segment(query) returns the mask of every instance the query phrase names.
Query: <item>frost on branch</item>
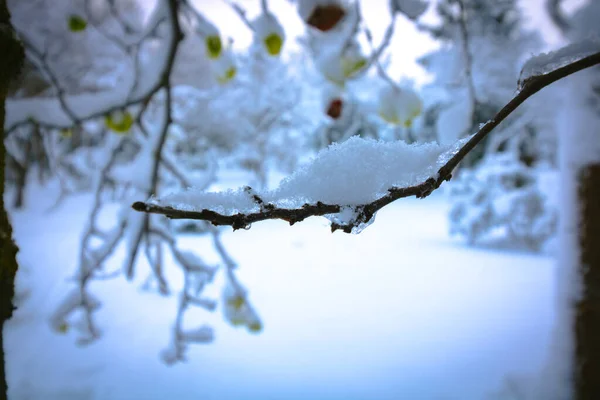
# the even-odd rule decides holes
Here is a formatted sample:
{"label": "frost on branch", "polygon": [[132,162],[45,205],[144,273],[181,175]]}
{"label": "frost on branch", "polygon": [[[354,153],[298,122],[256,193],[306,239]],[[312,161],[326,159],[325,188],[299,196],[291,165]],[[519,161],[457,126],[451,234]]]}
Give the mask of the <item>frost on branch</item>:
{"label": "frost on branch", "polygon": [[529,58],[522,68],[519,80],[519,90],[533,77],[545,75],[553,71],[572,63],[590,56],[600,51],[600,40],[597,36],[588,39],[568,45],[553,52],[545,53]]}

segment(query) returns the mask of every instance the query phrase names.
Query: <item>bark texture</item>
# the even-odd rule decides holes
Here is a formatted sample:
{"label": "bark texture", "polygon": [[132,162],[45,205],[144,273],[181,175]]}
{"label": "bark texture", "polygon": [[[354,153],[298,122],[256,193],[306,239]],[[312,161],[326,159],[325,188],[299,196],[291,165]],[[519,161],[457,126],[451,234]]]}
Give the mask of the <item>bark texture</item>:
{"label": "bark texture", "polygon": [[575,350],[576,356],[574,374],[576,400],[595,400],[600,399],[600,163],[586,166],[582,171],[578,184],[578,197],[580,217],[579,235],[580,251],[579,273],[582,287],[582,295],[575,308]]}
{"label": "bark texture", "polygon": [[[4,198],[5,152],[4,141],[0,139],[0,247],[0,399],[7,399],[7,384],[6,380],[3,335],[4,322],[10,318],[14,309],[12,301],[14,294],[14,282],[17,270],[16,254],[17,248],[12,239],[12,230],[5,207]],[[17,75],[20,70],[24,57],[23,49],[13,32],[10,23],[10,17],[5,0],[0,0],[0,130],[4,138],[5,99],[9,84]]]}

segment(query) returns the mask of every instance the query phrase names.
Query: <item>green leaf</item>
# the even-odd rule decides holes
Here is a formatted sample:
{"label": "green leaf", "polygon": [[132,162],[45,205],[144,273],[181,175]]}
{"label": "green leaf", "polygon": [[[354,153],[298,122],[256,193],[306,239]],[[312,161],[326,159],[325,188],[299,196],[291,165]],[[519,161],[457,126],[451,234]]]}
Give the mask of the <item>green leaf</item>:
{"label": "green leaf", "polygon": [[283,44],[283,40],[281,36],[276,34],[277,33],[272,33],[265,38],[264,41],[268,53],[272,56],[277,56],[281,51]]}
{"label": "green leaf", "polygon": [[222,49],[222,44],[220,36],[212,35],[214,36],[206,36],[205,43],[208,57],[212,59],[217,59],[221,55]]}
{"label": "green leaf", "polygon": [[85,19],[78,15],[74,15],[69,16],[68,22],[68,26],[70,31],[75,32],[80,32],[85,30],[87,26],[87,23]]}

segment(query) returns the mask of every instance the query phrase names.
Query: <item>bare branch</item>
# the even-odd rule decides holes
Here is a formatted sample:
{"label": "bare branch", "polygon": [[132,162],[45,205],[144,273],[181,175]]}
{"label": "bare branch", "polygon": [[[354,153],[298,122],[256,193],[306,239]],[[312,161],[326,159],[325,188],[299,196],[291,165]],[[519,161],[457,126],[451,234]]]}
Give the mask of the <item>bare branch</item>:
{"label": "bare branch", "polygon": [[[379,76],[389,84],[393,87],[398,87],[398,84],[391,77],[387,72],[381,63],[379,58],[383,52],[379,52],[379,57],[374,60],[375,65]],[[376,54],[378,50],[376,50],[373,40],[372,34],[369,29],[365,29],[365,35],[373,53]],[[392,21],[386,32],[393,32],[393,27],[394,23],[396,17],[392,16]],[[388,34],[386,33],[385,37],[387,38]],[[390,33],[389,38],[393,35]],[[388,43],[391,40],[387,40]],[[386,42],[384,39],[384,43]]]}
{"label": "bare branch", "polygon": [[56,90],[56,95],[63,111],[69,116],[75,126],[81,122],[67,103],[65,97],[65,92],[58,80],[58,79],[48,64],[46,53],[38,50],[26,37],[22,32],[18,32],[27,52],[33,55],[37,60],[41,69],[46,75]]}
{"label": "bare branch", "polygon": [[[438,170],[437,174],[417,185],[402,188],[398,187],[390,187],[387,194],[370,203],[356,206],[357,217],[347,225],[331,224],[332,231],[340,229],[347,233],[351,232],[354,227],[369,221],[378,210],[400,198],[415,196],[420,199],[426,197],[439,187],[445,181],[451,179],[453,170],[464,158],[475,147],[528,98],[547,86],[570,75],[587,68],[600,64],[600,51],[572,62],[542,75],[532,76],[523,81],[519,91],[494,117],[483,125],[460,149],[452,158]],[[270,204],[264,204],[258,212],[244,214],[224,215],[214,211],[206,209],[199,211],[186,211],[167,206],[162,206],[144,202],[135,202],[132,206],[134,210],[147,213],[161,214],[174,219],[186,219],[205,220],[210,222],[214,225],[225,225],[232,226],[234,230],[249,227],[252,223],[265,220],[278,219],[288,221],[291,225],[312,216],[320,216],[339,213],[344,205],[322,203],[306,204],[299,208],[294,209],[280,208]]]}
{"label": "bare branch", "polygon": [[[183,33],[179,25],[177,12],[179,2],[175,0],[175,4],[170,7],[171,14],[169,18],[172,22],[174,36],[166,50],[168,57],[163,69],[154,83],[148,90],[136,96],[131,95],[137,86],[137,72],[136,74],[136,81],[133,82],[132,91],[124,100],[116,104],[109,105],[105,108],[93,111],[84,115],[75,115],[66,103],[63,92],[55,79],[49,68],[42,66],[48,74],[51,82],[58,92],[57,96],[63,110],[72,121],[72,125],[80,124],[86,121],[97,119],[132,106],[142,105],[138,115],[143,114],[150,99],[163,88],[165,87],[165,82],[173,67],[175,53],[179,43],[183,38]],[[61,129],[69,126],[57,124],[40,122],[27,119],[15,123],[6,129],[4,137],[10,136],[18,127],[35,123],[43,128],[50,129]],[[133,44],[133,49],[137,50],[142,43],[147,39],[153,36],[156,29],[165,19],[160,17],[153,26],[149,28],[148,33]],[[27,47],[42,63],[44,55],[31,46]],[[134,51],[135,55],[135,68],[138,73],[137,51]]]}
{"label": "bare branch", "polygon": [[465,66],[464,71],[470,98],[469,100],[472,106],[471,110],[474,110],[477,102],[476,92],[472,74],[473,60],[472,54],[470,48],[469,34],[467,28],[467,22],[468,18],[467,14],[467,10],[463,0],[457,0],[460,11],[460,16],[458,20],[461,37],[461,41],[463,53],[465,60]]}
{"label": "bare branch", "polygon": [[[153,160],[151,179],[150,184],[147,190],[147,197],[157,192],[159,180],[159,173],[161,162],[161,156],[166,139],[169,127],[173,123],[172,114],[171,87],[170,78],[179,44],[184,37],[179,24],[178,15],[177,0],[171,0],[169,9],[171,24],[173,42],[169,47],[166,66],[161,76],[158,84],[160,89],[165,89],[165,116],[156,141],[152,150]],[[132,279],[134,266],[137,253],[143,237],[147,233],[150,223],[148,216],[145,216],[140,228],[133,239],[133,244],[129,250],[126,266],[126,272],[128,279]],[[140,121],[141,116],[145,109],[144,107],[140,114]],[[144,125],[140,122],[140,126]]]}

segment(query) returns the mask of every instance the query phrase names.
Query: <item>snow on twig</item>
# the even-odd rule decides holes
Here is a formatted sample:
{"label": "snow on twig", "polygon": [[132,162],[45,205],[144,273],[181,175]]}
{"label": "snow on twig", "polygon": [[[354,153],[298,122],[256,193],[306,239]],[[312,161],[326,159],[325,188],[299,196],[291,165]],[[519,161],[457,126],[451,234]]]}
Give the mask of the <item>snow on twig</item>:
{"label": "snow on twig", "polygon": [[520,74],[518,86],[520,90],[526,84],[528,80],[541,76],[593,55],[594,54],[600,52],[600,38],[595,37],[568,45],[552,52],[539,54],[528,59],[523,66]]}
{"label": "snow on twig", "polygon": [[[276,194],[289,190],[289,183],[297,178],[292,177],[277,190],[261,194],[249,196],[247,191],[233,191],[217,193],[202,192],[198,198],[202,201],[195,204],[183,204],[182,197],[170,204],[168,198],[134,202],[132,206],[134,210],[147,213],[161,214],[173,219],[185,219],[206,220],[215,225],[229,225],[234,229],[246,228],[255,222],[273,219],[281,219],[293,224],[312,216],[324,216],[330,214],[347,215],[341,220],[336,220],[331,223],[332,231],[340,229],[347,233],[351,233],[370,221],[378,210],[398,199],[411,196],[424,198],[440,187],[444,181],[451,179],[453,170],[466,155],[527,99],[545,87],[576,72],[600,64],[600,49],[551,69],[545,69],[540,75],[531,75],[523,81],[519,92],[490,120],[481,126],[478,132],[466,139],[457,143],[458,149],[445,149],[450,152],[445,154],[443,149],[437,149],[437,157],[429,159],[430,163],[444,158],[443,153],[448,157],[435,173],[424,168],[411,171],[418,175],[428,171],[430,176],[422,179],[421,183],[412,183],[409,178],[404,185],[394,185],[388,188],[386,193],[381,195],[379,186],[373,193],[366,193],[367,198],[375,194],[378,198],[361,202],[355,202],[361,197],[345,185],[337,202],[327,202],[325,198],[317,200],[308,192],[302,193],[295,191],[291,208],[287,206],[285,197],[277,198]],[[305,177],[307,182],[317,182],[316,185],[309,183],[301,189],[314,190],[322,178],[334,172],[313,168],[314,173]],[[330,165],[348,163],[349,152],[337,151],[338,155],[331,155]],[[388,146],[379,146],[382,158],[370,162],[383,168],[389,160],[386,156],[389,151]],[[315,160],[315,164],[321,162],[336,151],[345,148],[341,145],[332,147]],[[345,146],[360,148],[365,141],[357,138]],[[362,176],[360,179],[377,180],[377,176]],[[309,199],[303,205],[295,204],[299,199]],[[353,193],[349,198],[344,198],[344,193]],[[355,167],[355,172],[360,175],[360,169]],[[357,179],[356,183],[360,185],[365,183]],[[347,213],[349,206],[354,212]],[[403,172],[398,170],[399,176]],[[558,54],[564,54],[559,50]]]}

